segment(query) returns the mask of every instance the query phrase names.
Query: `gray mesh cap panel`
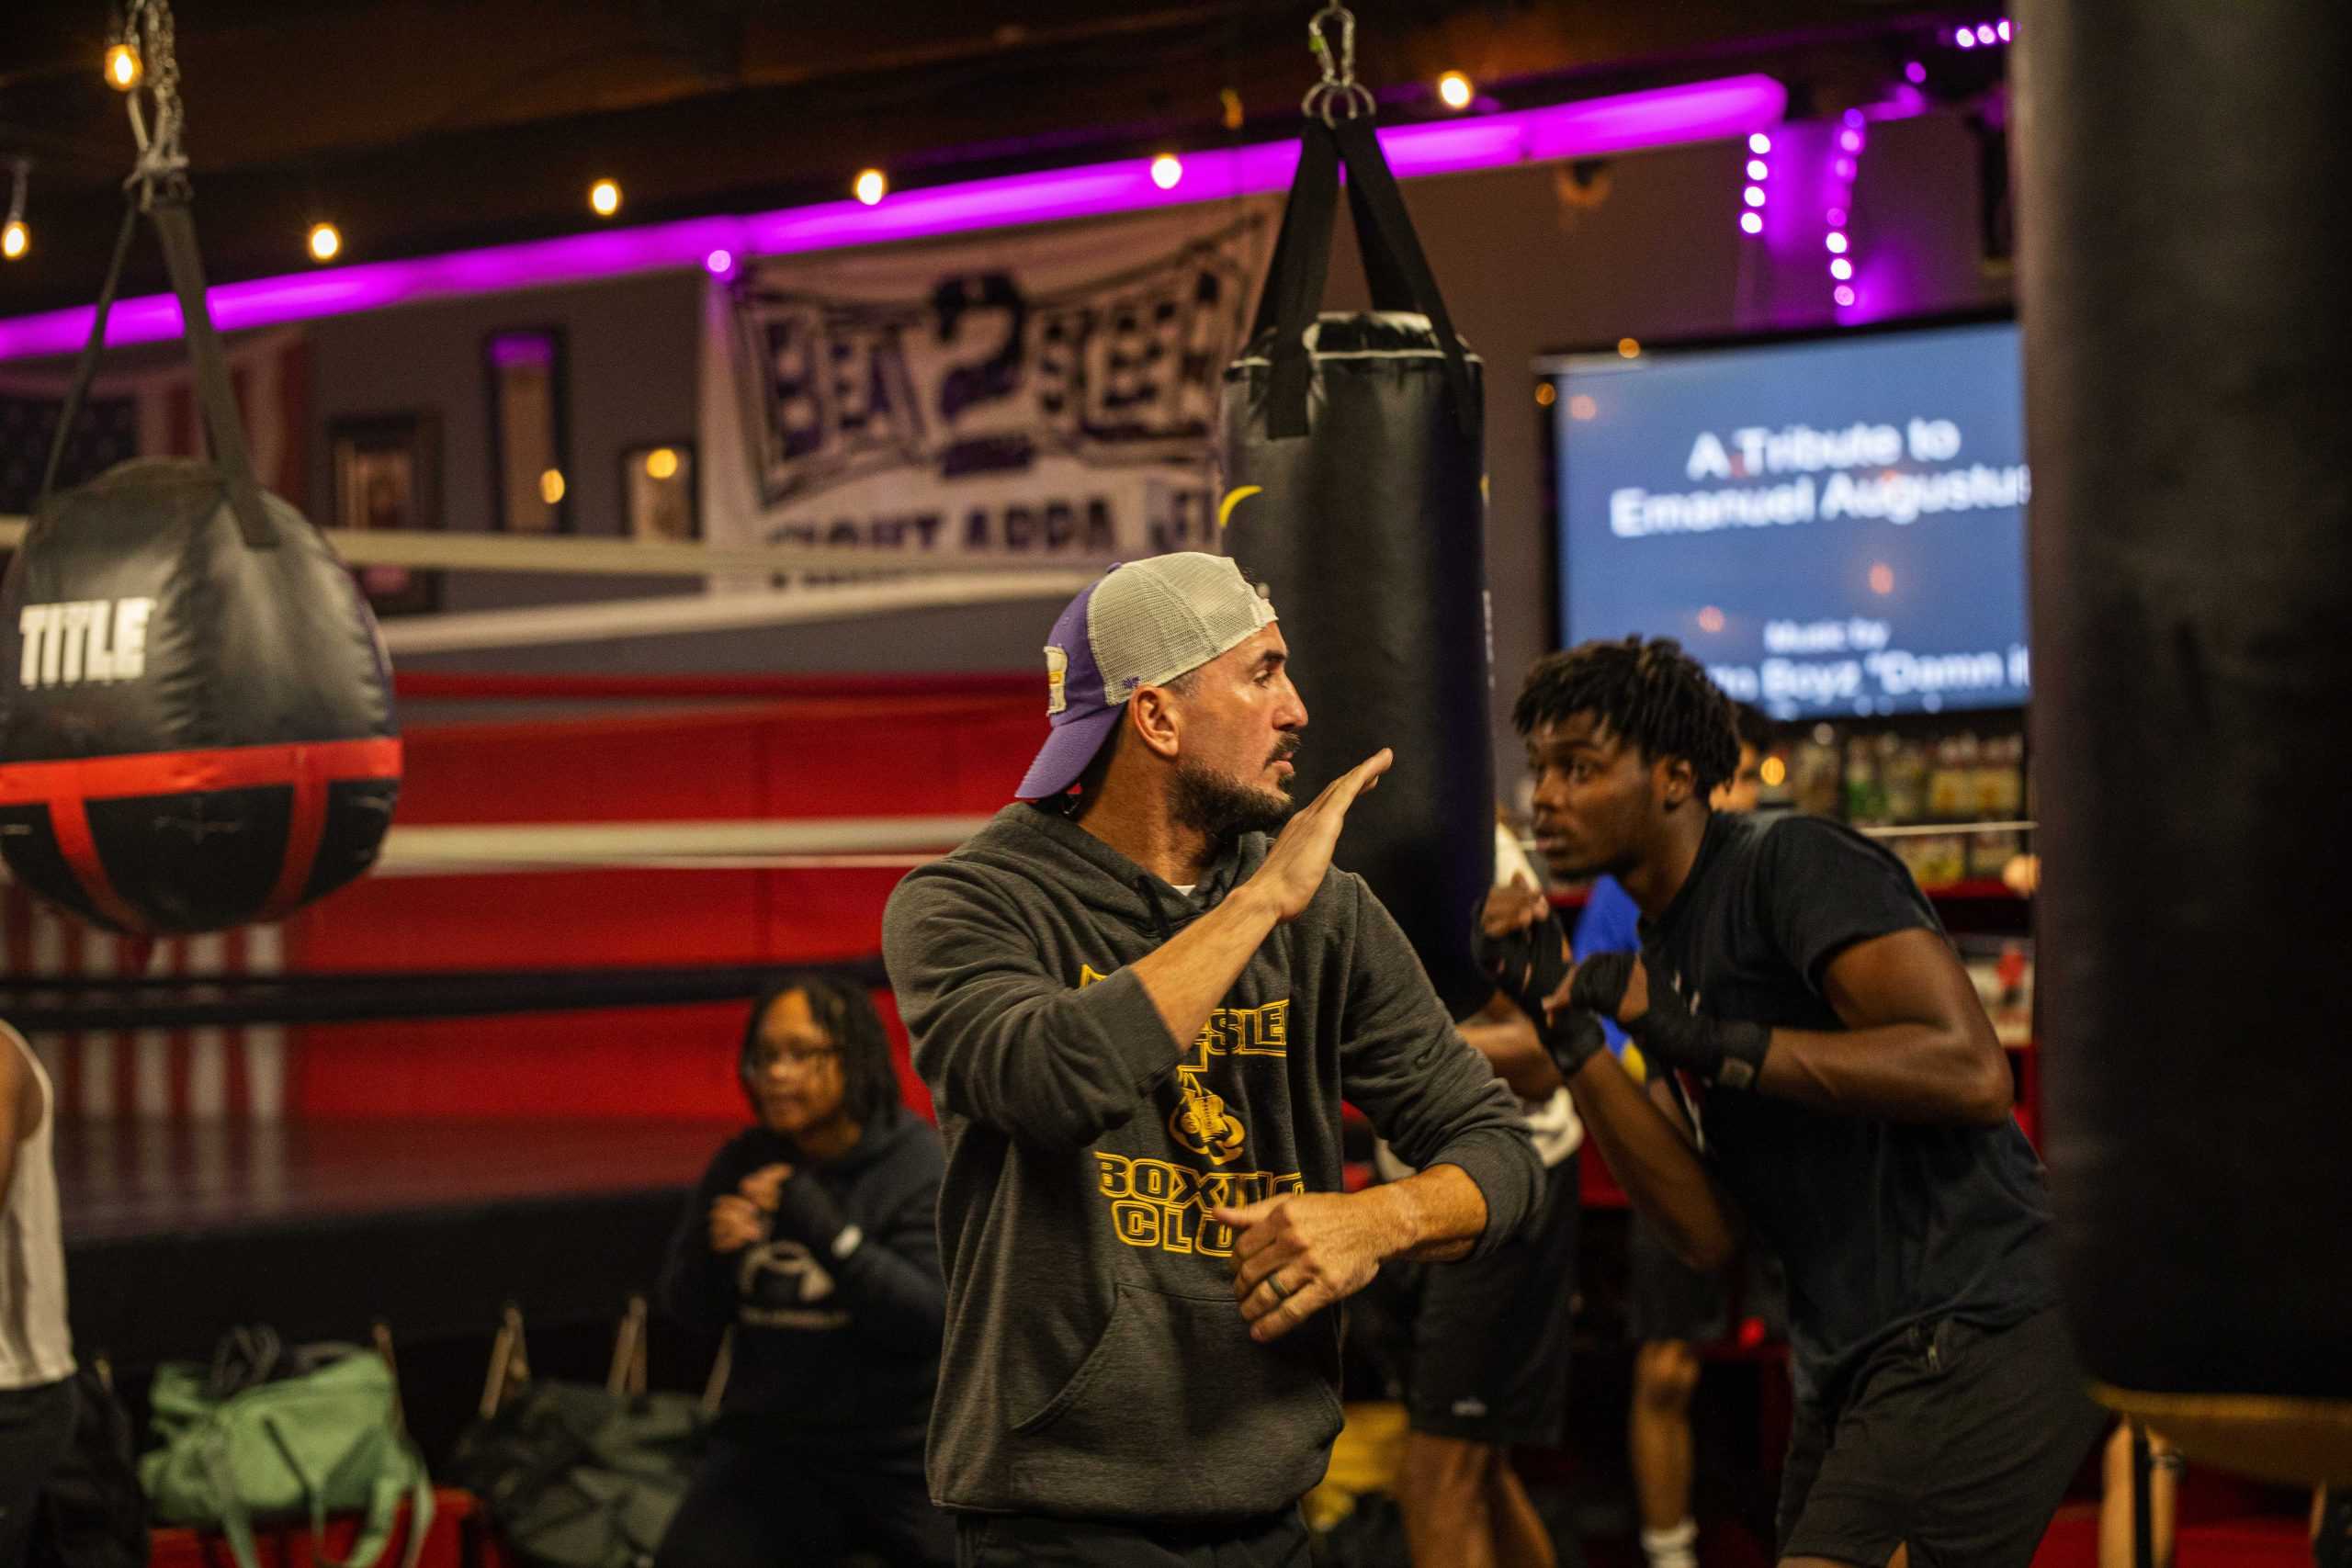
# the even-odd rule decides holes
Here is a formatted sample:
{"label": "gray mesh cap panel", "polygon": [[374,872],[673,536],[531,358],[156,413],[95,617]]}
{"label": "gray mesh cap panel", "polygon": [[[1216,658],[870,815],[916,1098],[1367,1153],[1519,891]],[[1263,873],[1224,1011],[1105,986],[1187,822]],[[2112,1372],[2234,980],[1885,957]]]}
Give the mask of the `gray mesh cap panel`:
{"label": "gray mesh cap panel", "polygon": [[1277,619],[1273,606],[1247,581],[1230,558],[1182,551],[1131,563],[1110,573],[1096,590],[1088,607],[1089,638],[1103,678],[1106,701],[1123,703],[1138,684],[1162,684],[1218,657]]}

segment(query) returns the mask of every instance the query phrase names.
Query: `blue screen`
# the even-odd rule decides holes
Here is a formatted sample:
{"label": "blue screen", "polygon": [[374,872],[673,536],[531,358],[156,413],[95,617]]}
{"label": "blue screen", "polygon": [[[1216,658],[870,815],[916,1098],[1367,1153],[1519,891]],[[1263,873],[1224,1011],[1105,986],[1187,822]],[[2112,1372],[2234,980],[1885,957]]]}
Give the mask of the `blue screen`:
{"label": "blue screen", "polygon": [[1678,638],[1730,694],[1782,719],[2021,705],[2029,694],[2024,591],[2024,505],[2028,495],[2018,333],[2014,322],[1919,329],[1869,336],[1638,355],[1577,356],[1553,363],[1564,630],[1568,642],[1637,634]]}

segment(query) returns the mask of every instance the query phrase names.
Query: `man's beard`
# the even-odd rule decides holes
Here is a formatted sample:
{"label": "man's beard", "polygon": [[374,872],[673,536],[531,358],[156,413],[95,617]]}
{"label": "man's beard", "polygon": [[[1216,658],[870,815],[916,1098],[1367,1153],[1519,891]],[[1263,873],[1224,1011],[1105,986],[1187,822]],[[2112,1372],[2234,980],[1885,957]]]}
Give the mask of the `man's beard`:
{"label": "man's beard", "polygon": [[1272,788],[1239,784],[1196,764],[1179,763],[1174,775],[1171,806],[1176,822],[1203,833],[1213,841],[1224,841],[1245,832],[1277,832],[1291,817],[1295,806],[1286,794]]}

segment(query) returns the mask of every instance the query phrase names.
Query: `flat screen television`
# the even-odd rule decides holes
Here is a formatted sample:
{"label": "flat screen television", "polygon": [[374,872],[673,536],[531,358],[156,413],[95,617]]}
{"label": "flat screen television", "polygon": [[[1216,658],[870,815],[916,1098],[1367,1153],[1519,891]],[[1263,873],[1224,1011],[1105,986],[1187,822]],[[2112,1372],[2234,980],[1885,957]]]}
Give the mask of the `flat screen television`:
{"label": "flat screen television", "polygon": [[1675,637],[1735,695],[1782,720],[2022,706],[2029,694],[2023,520],[2028,494],[2018,327],[2006,320],[1919,325],[1830,336],[1560,355],[1537,366],[1552,422],[1560,626],[1566,643],[1635,634]]}

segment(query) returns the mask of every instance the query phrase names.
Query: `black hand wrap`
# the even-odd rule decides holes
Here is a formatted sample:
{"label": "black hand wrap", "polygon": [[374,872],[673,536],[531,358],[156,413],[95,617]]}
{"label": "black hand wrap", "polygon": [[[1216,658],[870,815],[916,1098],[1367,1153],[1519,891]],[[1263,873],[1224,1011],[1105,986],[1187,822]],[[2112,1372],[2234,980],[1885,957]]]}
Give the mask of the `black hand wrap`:
{"label": "black hand wrap", "polygon": [[772,1234],[803,1243],[820,1254],[833,1247],[849,1222],[830,1194],[813,1181],[800,1175],[785,1181],[780,1190],[772,1224]]}
{"label": "black hand wrap", "polygon": [[1487,935],[1482,920],[1474,919],[1473,957],[1503,992],[1531,1018],[1542,1023],[1544,1002],[1569,976],[1566,935],[1555,915],[1548,914],[1535,923],[1500,937]]}
{"label": "black hand wrap", "polygon": [[[1652,972],[1647,977],[1647,1009],[1638,1019],[1620,1023],[1650,1060],[1689,1073],[1705,1082],[1733,1089],[1750,1088],[1760,1071],[1770,1043],[1770,1030],[1756,1023],[1710,1019],[1694,1015],[1679,993]],[[1637,957],[1631,953],[1599,953],[1577,967],[1570,993],[1571,1004],[1615,1019],[1622,1008]]]}
{"label": "black hand wrap", "polygon": [[1569,976],[1566,937],[1555,916],[1548,914],[1534,924],[1500,937],[1488,936],[1481,921],[1474,921],[1473,956],[1534,1025],[1539,1038],[1564,1079],[1571,1078],[1591,1055],[1606,1047],[1606,1038],[1597,1017],[1580,1009],[1565,1006],[1547,1018],[1544,1003]]}

